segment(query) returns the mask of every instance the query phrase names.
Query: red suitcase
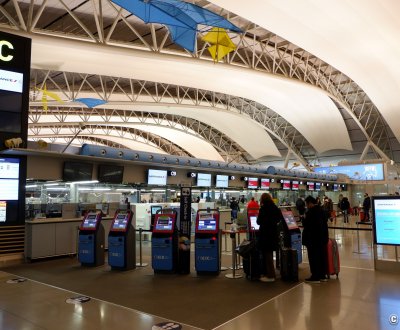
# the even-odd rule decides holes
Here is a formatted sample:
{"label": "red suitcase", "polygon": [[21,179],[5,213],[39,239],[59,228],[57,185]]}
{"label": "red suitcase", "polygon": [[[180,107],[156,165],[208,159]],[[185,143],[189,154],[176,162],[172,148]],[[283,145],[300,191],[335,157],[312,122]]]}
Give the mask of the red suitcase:
{"label": "red suitcase", "polygon": [[328,276],[332,275],[336,275],[337,279],[340,271],[340,261],[338,247],[337,243],[335,239],[329,239],[327,246],[327,259],[328,257],[327,264],[327,268],[328,266],[327,272]]}
{"label": "red suitcase", "polygon": [[362,210],[360,210],[359,215],[360,221],[363,221],[361,222],[365,221],[365,212]]}

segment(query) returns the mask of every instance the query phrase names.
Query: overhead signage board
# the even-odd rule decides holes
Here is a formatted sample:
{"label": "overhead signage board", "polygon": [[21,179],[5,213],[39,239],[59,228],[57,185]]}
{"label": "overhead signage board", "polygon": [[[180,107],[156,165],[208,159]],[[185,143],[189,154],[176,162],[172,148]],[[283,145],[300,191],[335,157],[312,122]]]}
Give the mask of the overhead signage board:
{"label": "overhead signage board", "polygon": [[350,179],[354,180],[373,181],[377,181],[384,180],[383,164],[370,164],[348,165],[338,166],[324,167],[320,167],[314,168],[314,172],[325,174],[342,174],[347,175]]}

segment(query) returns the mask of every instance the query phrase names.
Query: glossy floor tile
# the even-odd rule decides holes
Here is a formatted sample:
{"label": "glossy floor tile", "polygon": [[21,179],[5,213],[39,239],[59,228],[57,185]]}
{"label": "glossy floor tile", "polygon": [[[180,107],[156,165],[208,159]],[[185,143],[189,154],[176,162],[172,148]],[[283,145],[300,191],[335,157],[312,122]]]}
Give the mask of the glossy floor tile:
{"label": "glossy floor tile", "polygon": [[[304,329],[340,330],[375,329],[395,330],[400,329],[397,319],[400,315],[400,273],[395,271],[385,272],[374,270],[372,239],[371,231],[356,231],[355,218],[348,224],[342,224],[339,219],[330,231],[330,236],[336,238],[339,245],[341,261],[341,271],[338,279],[332,277],[327,283],[309,284],[301,282],[289,289],[249,310],[214,328],[219,330]],[[27,329],[54,329],[58,330],[69,329],[87,330],[96,329],[134,329],[138,330],[155,329],[154,325],[164,322],[175,322],[181,325],[183,330],[200,329],[192,325],[183,324],[179,319],[172,321],[153,315],[95,299],[82,304],[70,304],[66,302],[68,298],[79,296],[80,292],[72,292],[31,280],[12,284],[6,282],[17,277],[4,271],[0,275],[0,329],[14,330]],[[378,246],[377,251],[379,258],[393,260],[398,259],[395,247]],[[150,262],[150,242],[143,242],[143,262]],[[230,245],[227,252],[223,252],[223,264],[229,267],[231,260]],[[302,271],[308,273],[307,254],[304,249]],[[243,278],[236,280],[226,280],[225,285],[234,287],[237,281],[247,281]],[[209,300],[211,305],[215,299],[225,299],[221,296]],[[236,304],[241,304],[241,298],[239,294]],[[247,282],[249,287],[259,283]],[[265,283],[266,289],[272,283]]]}

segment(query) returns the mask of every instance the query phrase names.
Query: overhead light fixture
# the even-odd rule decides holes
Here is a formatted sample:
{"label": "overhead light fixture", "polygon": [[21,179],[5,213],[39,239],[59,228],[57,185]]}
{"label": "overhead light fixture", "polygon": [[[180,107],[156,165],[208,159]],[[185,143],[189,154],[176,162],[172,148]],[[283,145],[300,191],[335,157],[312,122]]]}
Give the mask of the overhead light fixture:
{"label": "overhead light fixture", "polygon": [[93,183],[97,183],[100,181],[96,180],[90,180],[88,181],[81,181],[69,182],[65,183],[69,185],[76,184],[86,184]]}

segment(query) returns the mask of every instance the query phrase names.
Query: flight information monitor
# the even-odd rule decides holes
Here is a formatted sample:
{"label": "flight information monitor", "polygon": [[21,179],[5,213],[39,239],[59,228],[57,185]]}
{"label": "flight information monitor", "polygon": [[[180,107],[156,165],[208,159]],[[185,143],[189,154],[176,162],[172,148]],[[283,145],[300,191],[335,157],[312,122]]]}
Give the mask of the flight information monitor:
{"label": "flight information monitor", "polygon": [[259,225],[257,223],[257,216],[250,216],[250,229],[255,230],[259,230]]}
{"label": "flight information monitor", "polygon": [[80,227],[81,230],[96,230],[97,226],[101,219],[99,214],[91,213],[89,213],[84,219],[81,224]]}
{"label": "flight information monitor", "polygon": [[110,230],[113,231],[123,231],[123,232],[127,231],[129,224],[130,217],[129,213],[119,213],[114,219]]}
{"label": "flight information monitor", "polygon": [[400,196],[372,196],[372,207],[374,234],[374,238],[375,244],[382,245],[400,245]]}
{"label": "flight information monitor", "polygon": [[166,215],[164,214],[157,214],[156,216],[155,223],[153,231],[155,232],[164,233],[173,233],[174,229],[174,223],[175,219],[173,218],[171,214]]}

